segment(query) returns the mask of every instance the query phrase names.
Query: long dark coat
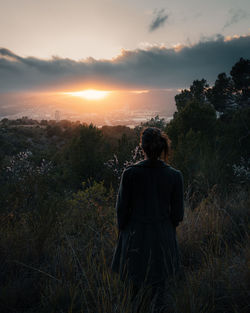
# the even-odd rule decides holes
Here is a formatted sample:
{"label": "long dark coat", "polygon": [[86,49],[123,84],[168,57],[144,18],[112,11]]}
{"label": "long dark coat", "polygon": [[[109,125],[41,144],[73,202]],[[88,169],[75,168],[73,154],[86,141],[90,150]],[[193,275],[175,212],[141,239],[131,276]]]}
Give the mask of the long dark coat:
{"label": "long dark coat", "polygon": [[183,199],[183,178],[181,172],[173,168],[161,160],[153,160],[147,159],[126,168],[122,175],[116,203],[117,216],[119,235],[111,266],[112,270],[120,274],[122,279],[132,279],[136,284],[147,283],[153,283],[164,280],[173,275],[179,270],[179,258],[178,245],[176,239],[176,228],[183,219],[184,210]]}

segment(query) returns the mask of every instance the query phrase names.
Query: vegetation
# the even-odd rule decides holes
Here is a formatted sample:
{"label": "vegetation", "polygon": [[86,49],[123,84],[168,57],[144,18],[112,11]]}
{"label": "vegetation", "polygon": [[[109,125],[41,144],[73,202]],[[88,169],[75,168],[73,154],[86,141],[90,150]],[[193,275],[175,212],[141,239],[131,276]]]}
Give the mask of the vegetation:
{"label": "vegetation", "polygon": [[142,158],[138,142],[141,129],[145,126],[157,126],[167,133],[172,142],[172,151],[169,158],[169,163],[184,173],[186,207],[184,221],[177,229],[182,262],[182,272],[170,282],[164,297],[167,313],[244,313],[250,310],[250,248],[249,244],[250,170],[249,156],[250,152],[249,128],[250,122],[250,97],[249,93],[250,61],[241,59],[233,67],[229,77],[224,73],[219,74],[214,86],[209,87],[205,79],[194,81],[190,88],[182,91],[176,98],[177,111],[169,124],[157,116],[133,129],[123,126],[104,126],[100,128],[78,122],[62,121],[36,121],[25,118],[13,121],[4,119],[0,122],[0,272],[0,311],[4,313],[38,312],[131,313],[133,309],[145,313],[150,312],[150,304],[147,296],[140,294],[132,308],[130,286],[123,284],[115,274],[109,270],[117,238],[116,213],[114,209],[119,178],[125,166]]}

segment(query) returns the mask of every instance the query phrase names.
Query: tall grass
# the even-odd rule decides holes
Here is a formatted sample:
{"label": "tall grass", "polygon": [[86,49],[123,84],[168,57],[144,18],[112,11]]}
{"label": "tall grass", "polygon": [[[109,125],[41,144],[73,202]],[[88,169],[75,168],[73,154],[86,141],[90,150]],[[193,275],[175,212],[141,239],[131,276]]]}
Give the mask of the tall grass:
{"label": "tall grass", "polygon": [[[4,213],[0,216],[0,313],[31,312],[50,313],[54,312],[109,313],[125,313],[138,312],[149,313],[151,304],[148,297],[139,293],[137,301],[131,302],[132,286],[123,284],[117,275],[111,272],[110,265],[117,237],[116,220],[114,208],[115,196],[113,190],[107,190],[102,183],[94,183],[90,188],[85,186],[68,200],[46,203],[46,208],[18,214]],[[180,278],[170,281],[165,291],[164,298],[166,312],[177,313],[244,313],[250,311],[250,285],[249,206],[249,190],[240,190],[222,199],[214,188],[195,210],[186,208],[185,219],[177,229],[178,240],[182,263]]]}

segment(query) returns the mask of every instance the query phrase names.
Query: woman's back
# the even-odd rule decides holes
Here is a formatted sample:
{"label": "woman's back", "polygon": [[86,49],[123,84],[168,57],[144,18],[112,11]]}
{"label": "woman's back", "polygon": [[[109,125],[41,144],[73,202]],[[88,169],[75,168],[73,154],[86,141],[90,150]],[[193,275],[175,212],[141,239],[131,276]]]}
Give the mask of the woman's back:
{"label": "woman's back", "polygon": [[112,269],[121,274],[122,278],[128,277],[137,283],[145,282],[152,283],[165,279],[176,272],[179,266],[179,259],[175,228],[183,218],[183,182],[181,173],[160,160],[154,160],[146,159],[127,168],[123,173],[117,198],[116,206],[118,222],[120,233],[117,246],[112,263]]}
{"label": "woman's back", "polygon": [[[160,160],[144,160],[134,165],[127,169],[130,181],[129,185],[131,197],[132,217],[140,216],[142,218],[161,218],[159,217],[171,218],[171,203],[175,206],[174,210],[180,210],[179,215],[183,214],[183,207],[177,208],[177,204],[173,203],[174,198],[182,200],[183,194],[181,188],[179,188],[179,195],[174,196],[174,192],[178,188],[177,184],[181,182],[180,172]],[[181,216],[178,218],[181,219]]]}

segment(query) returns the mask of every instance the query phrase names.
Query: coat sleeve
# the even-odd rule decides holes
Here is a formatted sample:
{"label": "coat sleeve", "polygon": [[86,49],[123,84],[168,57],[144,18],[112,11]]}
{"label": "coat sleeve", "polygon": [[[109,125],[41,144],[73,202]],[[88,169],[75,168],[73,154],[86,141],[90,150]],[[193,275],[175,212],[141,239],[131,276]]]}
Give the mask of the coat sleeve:
{"label": "coat sleeve", "polygon": [[176,228],[183,219],[184,213],[184,199],[183,182],[183,178],[182,174],[179,170],[176,175],[174,185],[171,197],[171,212],[170,216],[173,223]]}
{"label": "coat sleeve", "polygon": [[131,212],[131,206],[130,208],[131,198],[131,186],[129,177],[129,173],[128,169],[125,169],[122,174],[116,202],[116,208],[117,216],[118,228],[119,230],[123,230],[126,226],[129,220]]}

